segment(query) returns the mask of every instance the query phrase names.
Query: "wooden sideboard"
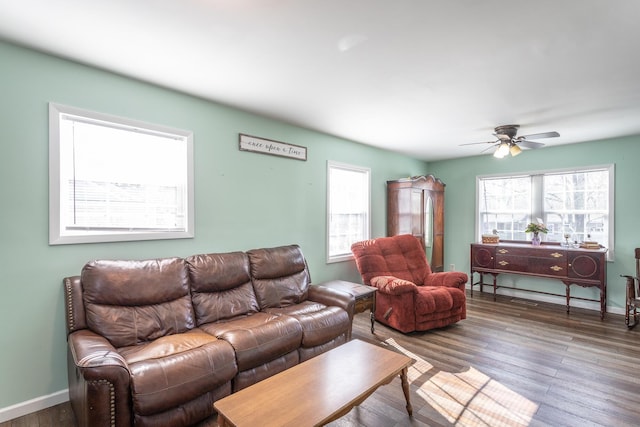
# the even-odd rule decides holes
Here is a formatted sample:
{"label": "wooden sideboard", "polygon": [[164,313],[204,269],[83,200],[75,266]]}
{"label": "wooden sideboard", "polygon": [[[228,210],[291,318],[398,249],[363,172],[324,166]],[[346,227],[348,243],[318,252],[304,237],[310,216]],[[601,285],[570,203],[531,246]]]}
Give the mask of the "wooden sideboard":
{"label": "wooden sideboard", "polygon": [[[471,297],[475,285],[479,285],[482,293],[484,282],[484,274],[491,274],[493,278],[493,291],[495,300],[497,288],[508,288],[559,296],[563,295],[498,285],[497,276],[502,273],[532,276],[559,280],[567,286],[565,291],[567,314],[570,310],[570,298],[597,302],[598,300],[571,296],[570,285],[574,284],[584,287],[598,287],[600,292],[600,315],[603,319],[606,311],[606,248],[596,249],[564,248],[557,244],[543,244],[539,246],[523,243],[505,243],[493,244],[471,243]],[[474,283],[474,273],[479,273],[479,280]]]}

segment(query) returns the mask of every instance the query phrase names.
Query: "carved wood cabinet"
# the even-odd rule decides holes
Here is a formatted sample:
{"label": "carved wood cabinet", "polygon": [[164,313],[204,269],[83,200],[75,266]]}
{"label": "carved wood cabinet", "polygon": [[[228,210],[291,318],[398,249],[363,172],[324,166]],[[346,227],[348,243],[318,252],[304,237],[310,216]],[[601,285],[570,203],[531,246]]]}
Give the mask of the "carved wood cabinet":
{"label": "carved wood cabinet", "polygon": [[[491,244],[472,243],[471,248],[471,295],[473,295],[473,287],[479,284],[481,292],[483,288],[483,275],[487,273],[493,276],[493,290],[495,299],[496,291],[498,287],[511,288],[497,284],[497,276],[502,273],[517,274],[562,280],[566,287],[565,293],[567,312],[569,312],[571,298],[600,302],[600,313],[602,319],[606,311],[606,249],[587,249],[567,248],[552,244],[544,244],[540,246],[534,246],[530,244],[509,243]],[[600,300],[593,300],[584,298],[572,297],[569,290],[572,283],[584,287],[598,287],[600,292]],[[474,283],[474,273],[478,273],[480,277],[479,281]],[[557,295],[544,292],[539,292],[544,294]]]}
{"label": "carved wood cabinet", "polygon": [[445,183],[431,175],[395,180],[387,182],[387,235],[392,236],[402,234],[411,234],[417,237],[423,245],[432,270],[436,272],[444,271],[444,197]]}

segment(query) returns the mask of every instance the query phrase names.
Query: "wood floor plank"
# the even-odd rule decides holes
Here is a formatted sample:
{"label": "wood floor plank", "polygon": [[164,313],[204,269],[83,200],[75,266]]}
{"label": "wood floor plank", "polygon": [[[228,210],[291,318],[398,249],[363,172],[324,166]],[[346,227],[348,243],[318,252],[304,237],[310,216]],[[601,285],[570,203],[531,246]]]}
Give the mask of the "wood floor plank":
{"label": "wood floor plank", "polygon": [[[369,313],[355,315],[353,337],[410,355],[416,360],[408,373],[414,416],[408,417],[399,378],[381,387],[358,407],[328,426],[333,427],[453,427],[478,426],[482,427],[631,426],[640,426],[640,327],[630,330],[625,326],[623,316],[608,314],[602,321],[597,311],[575,308],[568,315],[564,306],[499,296],[495,302],[491,294],[475,292],[473,298],[468,295],[468,318],[452,326],[432,331],[403,334],[377,322],[374,335],[370,333]],[[61,405],[4,423],[0,423],[0,427],[28,426],[33,427],[73,427],[73,416],[68,402]],[[214,418],[200,424],[199,427],[216,426]]]}

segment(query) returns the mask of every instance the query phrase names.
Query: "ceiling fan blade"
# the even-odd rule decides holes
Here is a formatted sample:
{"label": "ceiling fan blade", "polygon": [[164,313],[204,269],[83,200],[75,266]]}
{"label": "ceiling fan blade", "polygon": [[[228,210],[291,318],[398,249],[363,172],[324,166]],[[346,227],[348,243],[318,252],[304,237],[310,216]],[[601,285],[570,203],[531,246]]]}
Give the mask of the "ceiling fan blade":
{"label": "ceiling fan blade", "polygon": [[497,146],[501,144],[498,143],[496,144],[495,144],[481,151],[480,153],[483,153],[491,149],[496,147]]}
{"label": "ceiling fan blade", "polygon": [[517,141],[517,145],[524,148],[534,149],[539,148],[545,145],[544,143],[535,142],[535,141],[534,141],[521,140]]}
{"label": "ceiling fan blade", "polygon": [[547,138],[558,137],[561,135],[557,132],[553,131],[552,132],[548,132],[535,134],[527,135],[518,137],[518,139],[536,139]]}
{"label": "ceiling fan blade", "polygon": [[459,144],[459,146],[473,145],[482,144],[493,144],[497,142],[495,141],[482,141],[484,142],[479,142],[469,143]]}

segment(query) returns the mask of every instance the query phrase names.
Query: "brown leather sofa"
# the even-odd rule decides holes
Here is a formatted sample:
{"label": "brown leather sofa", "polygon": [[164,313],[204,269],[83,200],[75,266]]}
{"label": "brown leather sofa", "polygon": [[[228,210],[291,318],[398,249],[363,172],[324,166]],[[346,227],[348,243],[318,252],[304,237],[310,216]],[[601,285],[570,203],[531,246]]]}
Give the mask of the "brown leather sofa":
{"label": "brown leather sofa", "polygon": [[350,339],[354,305],[353,296],[319,285],[311,285],[307,263],[299,247],[292,245],[244,252],[193,255],[187,258],[171,258],[148,260],[97,260],[84,265],[80,276],[64,278],[67,328],[69,395],[78,426],[188,426],[212,416],[214,401],[342,344]]}

